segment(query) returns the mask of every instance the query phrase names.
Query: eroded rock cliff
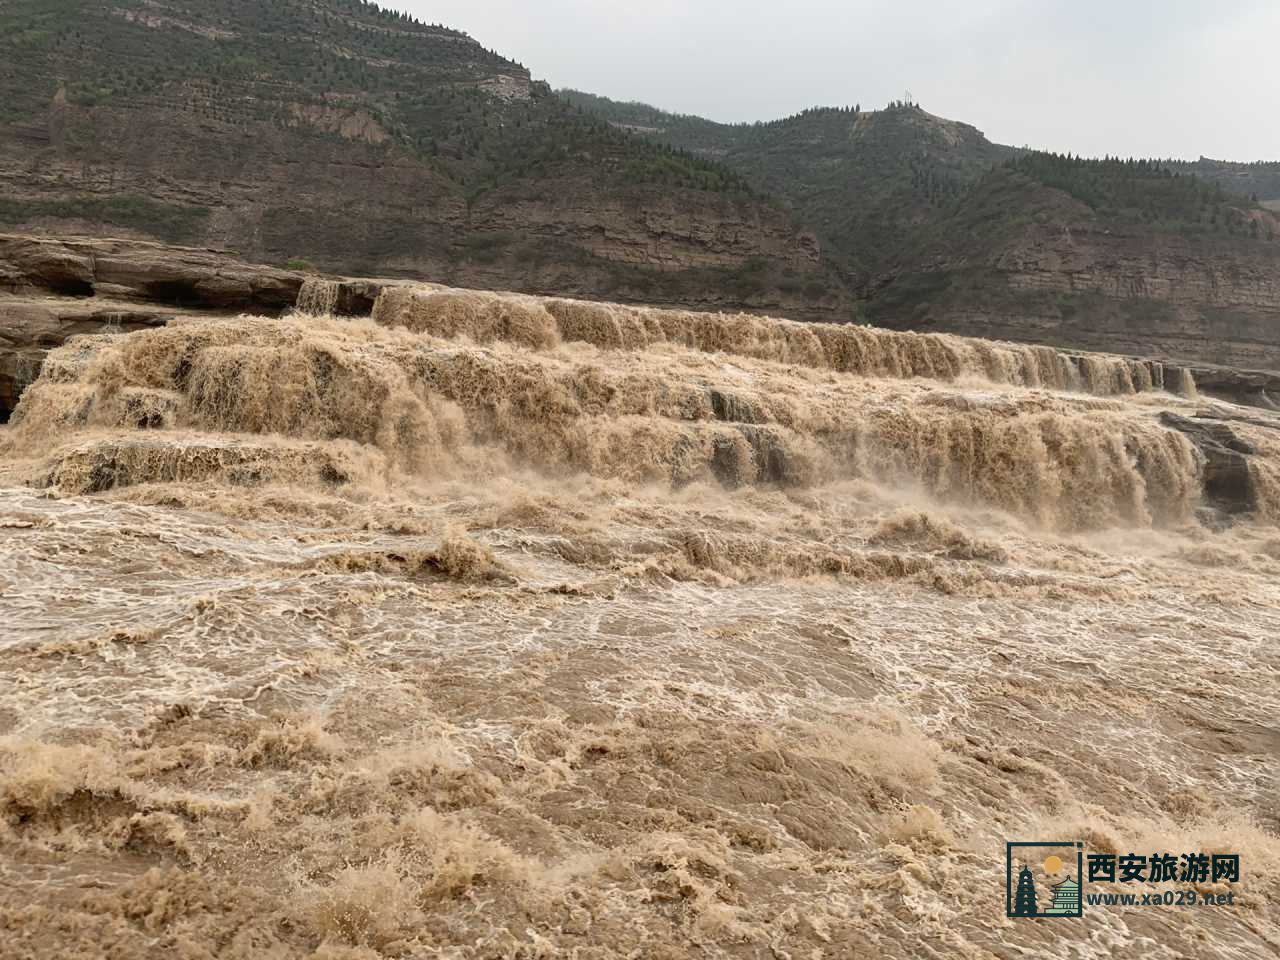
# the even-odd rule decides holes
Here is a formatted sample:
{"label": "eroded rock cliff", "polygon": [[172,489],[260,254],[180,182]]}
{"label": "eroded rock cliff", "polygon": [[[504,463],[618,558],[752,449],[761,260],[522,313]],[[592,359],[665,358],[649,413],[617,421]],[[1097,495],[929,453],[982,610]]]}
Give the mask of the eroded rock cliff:
{"label": "eroded rock cliff", "polygon": [[[962,211],[903,260],[902,272],[878,294],[871,312],[876,324],[948,331],[1257,370],[1280,370],[1280,244],[1224,233],[1197,234],[1109,221],[1060,191],[1022,182],[999,184],[1004,194],[999,203],[979,192]],[[1262,210],[1252,214],[1265,220],[1259,231],[1280,230],[1280,220]]]}
{"label": "eroded rock cliff", "polygon": [[[266,8],[220,1],[195,6],[175,0],[48,6],[22,0],[0,14],[0,171],[0,222],[23,232],[125,236],[224,248],[261,263],[305,262],[336,272],[370,275],[401,274],[462,284],[829,315],[852,312],[852,298],[823,263],[818,241],[782,205],[755,193],[727,169],[629,136],[563,103],[523,67],[483,48],[463,33],[417,23],[361,4],[283,0]],[[24,31],[39,28],[42,39],[35,47],[23,41]]]}

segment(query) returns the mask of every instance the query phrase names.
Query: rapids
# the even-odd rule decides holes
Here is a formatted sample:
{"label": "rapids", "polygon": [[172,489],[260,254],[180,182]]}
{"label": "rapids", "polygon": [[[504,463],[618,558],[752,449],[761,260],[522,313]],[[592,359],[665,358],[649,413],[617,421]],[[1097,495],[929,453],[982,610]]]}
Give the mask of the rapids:
{"label": "rapids", "polygon": [[[23,957],[561,957],[1265,956],[1280,943],[1280,829],[1275,801],[1280,702],[1280,416],[1199,398],[1182,370],[1161,363],[955,338],[409,286],[387,288],[369,319],[332,318],[336,290],[313,283],[291,318],[179,319],[160,329],[79,338],[49,355],[0,440],[0,956]],[[1243,871],[1230,908],[1095,907],[1059,928],[1004,917],[1005,840],[1082,839],[1091,853],[1239,852]],[[1211,495],[1217,463],[1164,415],[1230,425],[1249,486],[1248,512],[1229,513]],[[1165,886],[1091,883],[1090,892],[1150,893]]]}

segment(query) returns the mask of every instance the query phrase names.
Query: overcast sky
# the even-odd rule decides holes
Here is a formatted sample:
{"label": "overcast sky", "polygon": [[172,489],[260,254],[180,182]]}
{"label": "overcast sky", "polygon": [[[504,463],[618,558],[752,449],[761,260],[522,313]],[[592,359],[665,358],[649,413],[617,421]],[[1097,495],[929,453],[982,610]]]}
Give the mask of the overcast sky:
{"label": "overcast sky", "polygon": [[1280,0],[786,0],[388,0],[424,20],[465,30],[484,45],[529,67],[536,79],[723,121],[774,119],[815,104],[880,106],[909,92],[929,112],[975,124],[994,141],[1080,153],[1280,160]]}

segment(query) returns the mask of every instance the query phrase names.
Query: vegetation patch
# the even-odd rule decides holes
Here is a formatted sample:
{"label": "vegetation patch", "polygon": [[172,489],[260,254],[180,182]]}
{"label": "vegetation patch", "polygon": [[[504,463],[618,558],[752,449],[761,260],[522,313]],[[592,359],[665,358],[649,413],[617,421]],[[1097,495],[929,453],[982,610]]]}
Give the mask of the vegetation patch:
{"label": "vegetation patch", "polygon": [[208,208],[168,204],[136,196],[90,197],[51,199],[19,199],[0,197],[0,224],[17,225],[44,218],[86,220],[138,231],[167,242],[182,243],[195,241],[201,236],[210,214]]}

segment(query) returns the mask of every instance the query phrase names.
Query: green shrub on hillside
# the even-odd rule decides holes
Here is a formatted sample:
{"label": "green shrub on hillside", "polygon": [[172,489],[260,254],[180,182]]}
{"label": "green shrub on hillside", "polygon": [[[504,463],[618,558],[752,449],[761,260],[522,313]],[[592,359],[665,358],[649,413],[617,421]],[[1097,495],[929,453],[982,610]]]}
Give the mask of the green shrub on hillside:
{"label": "green shrub on hillside", "polygon": [[0,198],[0,224],[17,225],[40,219],[60,219],[83,220],[108,224],[145,233],[173,243],[195,242],[199,240],[210,213],[207,208],[172,205],[134,196],[100,197],[86,196],[52,200]]}
{"label": "green shrub on hillside", "polygon": [[1064,192],[1090,207],[1103,219],[1147,225],[1156,229],[1192,234],[1218,232],[1259,239],[1262,231],[1246,214],[1255,204],[1243,196],[1231,194],[1216,184],[1176,170],[1162,161],[1143,159],[1087,159],[1046,152],[1028,152],[1005,163],[1007,169]]}

